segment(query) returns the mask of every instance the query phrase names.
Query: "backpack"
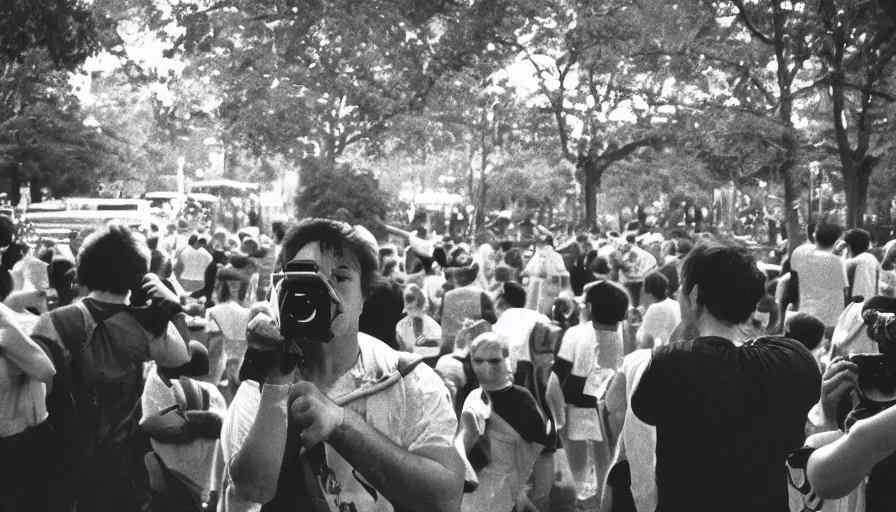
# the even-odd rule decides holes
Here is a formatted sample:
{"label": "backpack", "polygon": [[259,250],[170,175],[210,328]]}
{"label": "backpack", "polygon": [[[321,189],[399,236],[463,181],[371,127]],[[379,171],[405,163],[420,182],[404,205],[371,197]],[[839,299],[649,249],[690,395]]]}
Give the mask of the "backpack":
{"label": "backpack", "polygon": [[[59,337],[47,344],[57,370],[52,390],[47,397],[47,409],[57,451],[61,456],[63,469],[80,479],[89,474],[88,468],[116,469],[106,461],[95,461],[95,456],[105,444],[110,434],[120,435],[124,429],[136,432],[138,416],[112,413],[120,410],[122,404],[133,402],[139,410],[143,384],[142,363],[149,360],[149,346],[152,336],[127,309],[94,312],[84,301],[56,310],[48,315]],[[113,445],[104,452],[110,455],[124,457],[131,454],[118,453]],[[65,356],[66,350],[71,357],[67,365]]]}
{"label": "backpack", "polygon": [[554,360],[554,356],[559,346],[563,333],[562,329],[558,326],[538,321],[534,325],[529,336],[529,350],[532,367],[531,371],[524,365],[518,365],[514,378],[514,384],[524,387],[532,394],[545,416],[551,423],[550,437],[553,442],[548,446],[548,450],[552,449],[556,441],[556,428],[547,401],[546,394],[547,386]]}

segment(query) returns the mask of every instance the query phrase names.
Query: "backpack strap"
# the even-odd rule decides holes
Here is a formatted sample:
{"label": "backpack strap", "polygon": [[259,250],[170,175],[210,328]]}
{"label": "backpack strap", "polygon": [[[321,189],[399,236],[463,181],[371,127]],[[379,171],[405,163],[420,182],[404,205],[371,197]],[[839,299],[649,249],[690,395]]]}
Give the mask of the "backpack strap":
{"label": "backpack strap", "polygon": [[424,361],[422,357],[406,352],[399,353],[399,360],[397,366],[397,370],[402,378],[403,378],[410,374],[418,365]]}
{"label": "backpack strap", "polygon": [[368,387],[359,388],[352,392],[334,399],[335,403],[340,406],[344,406],[350,403],[376,394],[392,386],[411,373],[423,360],[423,358],[409,353],[400,353],[396,370]]}

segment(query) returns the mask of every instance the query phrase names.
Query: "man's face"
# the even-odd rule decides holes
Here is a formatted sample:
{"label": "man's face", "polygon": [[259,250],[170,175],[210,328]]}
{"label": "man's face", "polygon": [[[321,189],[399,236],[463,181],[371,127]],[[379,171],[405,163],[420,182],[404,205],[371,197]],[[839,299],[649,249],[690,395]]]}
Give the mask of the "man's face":
{"label": "man's face", "polygon": [[478,348],[471,356],[471,360],[474,371],[479,381],[487,387],[497,387],[506,383],[509,379],[506,359],[504,356],[500,347],[495,345],[485,345]]}
{"label": "man's face", "polygon": [[[361,271],[359,263],[352,253],[337,256],[329,251],[321,251],[320,243],[315,241],[307,244],[297,253],[294,259],[314,261],[318,264],[321,275],[329,281],[340,300],[342,315],[346,315],[345,322],[333,322],[344,326],[344,332],[334,332],[335,337],[358,332],[358,321],[362,311],[364,300],[361,285]],[[337,305],[333,304],[331,308],[331,315],[335,315],[337,311]]]}

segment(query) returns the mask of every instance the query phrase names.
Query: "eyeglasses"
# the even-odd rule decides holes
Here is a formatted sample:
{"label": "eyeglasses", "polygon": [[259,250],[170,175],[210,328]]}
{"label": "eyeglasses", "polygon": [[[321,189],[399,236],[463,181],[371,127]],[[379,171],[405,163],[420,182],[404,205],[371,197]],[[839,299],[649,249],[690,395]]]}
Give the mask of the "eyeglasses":
{"label": "eyeglasses", "polygon": [[474,358],[473,363],[478,365],[487,364],[495,366],[502,364],[505,360],[501,358],[492,358],[488,359]]}

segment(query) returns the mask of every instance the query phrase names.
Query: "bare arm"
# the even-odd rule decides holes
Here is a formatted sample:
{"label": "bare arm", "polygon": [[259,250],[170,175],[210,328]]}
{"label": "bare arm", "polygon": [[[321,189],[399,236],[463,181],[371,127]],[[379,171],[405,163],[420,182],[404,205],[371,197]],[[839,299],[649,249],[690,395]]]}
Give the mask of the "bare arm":
{"label": "bare arm", "polygon": [[[360,416],[346,408],[343,424],[334,431],[329,442],[371,485],[381,492],[387,500],[398,508],[413,510],[456,511],[460,509],[463,488],[464,466],[459,454],[450,446],[423,447],[413,452],[406,451],[365,422]],[[276,474],[274,480],[276,486]]]}
{"label": "bare arm", "polygon": [[56,371],[51,359],[41,346],[24,333],[10,318],[4,317],[0,323],[0,353],[8,358],[14,365],[31,378],[43,382],[51,381]]}
{"label": "bare arm", "polygon": [[617,372],[612,378],[607,391],[606,403],[608,414],[608,418],[610,446],[615,446],[621,434],[627,410],[626,387],[626,379],[623,373]]}
{"label": "bare arm", "polygon": [[556,430],[561,430],[565,427],[566,421],[566,404],[559,378],[554,372],[551,372],[547,384],[546,393],[547,403],[552,416],[554,418]]}
{"label": "bare arm", "polygon": [[288,410],[287,403],[290,385],[293,380],[293,374],[281,375],[277,371],[272,371],[262,389],[260,404],[250,431],[243,444],[232,457],[229,472],[233,487],[232,491],[243,499],[251,502],[265,504],[275,496],[286,445],[288,421]]}
{"label": "bare arm", "polygon": [[857,422],[847,435],[829,445],[818,449],[810,457],[807,468],[807,475],[814,491],[823,499],[835,499],[845,496],[855,489],[876,464],[896,451],[896,408],[890,408],[868,419]]}

